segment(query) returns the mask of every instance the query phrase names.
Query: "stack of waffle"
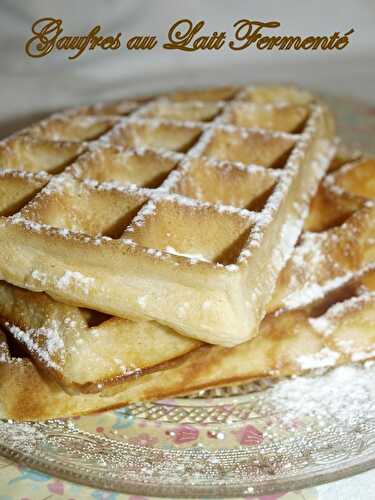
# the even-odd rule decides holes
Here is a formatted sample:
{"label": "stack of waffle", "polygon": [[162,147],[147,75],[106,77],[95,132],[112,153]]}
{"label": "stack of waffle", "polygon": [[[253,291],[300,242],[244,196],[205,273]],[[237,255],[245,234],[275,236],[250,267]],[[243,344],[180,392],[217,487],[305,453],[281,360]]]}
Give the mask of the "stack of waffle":
{"label": "stack of waffle", "polygon": [[309,93],[291,87],[230,87],[178,93],[75,109],[51,117],[0,142],[0,327],[0,416],[20,420],[33,420],[82,414],[135,402],[190,393],[200,389],[241,383],[262,378],[286,376],[372,357],[375,349],[375,247],[374,160],[341,152],[335,139],[333,119],[326,107]]}

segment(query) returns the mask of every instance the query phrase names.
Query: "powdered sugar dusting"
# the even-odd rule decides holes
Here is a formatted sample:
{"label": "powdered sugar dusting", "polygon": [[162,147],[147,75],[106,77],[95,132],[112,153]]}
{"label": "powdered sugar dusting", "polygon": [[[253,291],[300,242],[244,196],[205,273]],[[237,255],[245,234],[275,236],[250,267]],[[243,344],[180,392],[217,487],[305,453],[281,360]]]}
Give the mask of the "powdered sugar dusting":
{"label": "powdered sugar dusting", "polygon": [[171,254],[185,257],[191,260],[210,262],[210,261],[201,254],[197,253],[186,253],[178,252],[174,247],[170,246],[165,246],[165,251]]}
{"label": "powdered sugar dusting", "polygon": [[17,178],[20,178],[31,181],[47,181],[52,177],[45,171],[31,172],[27,171],[9,168],[1,168],[0,164],[0,177],[4,177],[9,176]]}
{"label": "powdered sugar dusting", "polygon": [[58,279],[56,283],[57,288],[61,290],[66,290],[71,287],[76,287],[86,295],[90,292],[90,287],[95,283],[95,279],[86,276],[79,272],[75,271],[66,271],[63,276]]}
{"label": "powdered sugar dusting", "polygon": [[327,347],[325,347],[316,353],[308,355],[299,356],[296,361],[302,370],[307,370],[319,368],[324,368],[334,366],[340,357],[340,353],[332,350]]}
{"label": "powdered sugar dusting", "polygon": [[53,358],[57,354],[62,355],[64,351],[64,343],[59,333],[60,331],[60,325],[58,321],[52,320],[48,326],[39,328],[31,329],[24,331],[19,328],[15,325],[6,322],[5,325],[12,335],[19,341],[24,344],[29,351],[34,354],[49,367],[61,372],[62,370],[61,366],[55,362]]}
{"label": "powdered sugar dusting", "polygon": [[375,292],[364,290],[358,296],[356,295],[344,301],[335,303],[334,305],[330,307],[326,314],[316,318],[310,318],[309,321],[313,328],[321,334],[325,336],[331,335],[338,326],[340,319],[349,313],[360,309],[364,304],[374,302],[375,305]]}
{"label": "powdered sugar dusting", "polygon": [[[310,115],[302,134],[293,134],[254,127],[239,127],[226,122],[226,117],[232,105],[242,106],[242,96],[249,88],[242,88],[232,95],[231,100],[217,103],[217,113],[211,122],[154,118],[156,106],[180,106],[167,99],[155,99],[131,108],[135,110],[125,117],[90,116],[88,107],[82,116],[71,111],[67,113],[54,116],[29,130],[38,138],[45,134],[54,140],[65,139],[76,130],[77,138],[90,136],[90,127],[98,125],[103,134],[97,139],[85,144],[86,152],[77,159],[61,173],[52,177],[36,198],[39,202],[34,205],[32,200],[21,213],[6,220],[13,224],[22,224],[27,230],[46,235],[55,234],[67,240],[72,239],[90,245],[100,245],[110,239],[99,234],[95,236],[39,223],[28,219],[28,212],[33,219],[40,220],[30,208],[38,211],[45,199],[47,207],[57,199],[63,209],[69,210],[69,200],[74,201],[75,211],[80,209],[80,198],[84,197],[86,210],[92,200],[104,199],[104,192],[115,191],[121,203],[121,192],[124,196],[124,205],[136,197],[143,204],[126,228],[123,234],[121,252],[133,257],[145,252],[151,259],[164,259],[166,266],[179,265],[181,260],[170,257],[176,254],[190,264],[204,262],[213,269],[222,268],[231,273],[242,271],[244,267],[240,264],[254,260],[255,269],[261,254],[258,250],[262,246],[267,229],[272,225],[294,183],[302,162],[306,157],[311,145],[322,151],[310,165],[309,187],[303,196],[300,192],[294,201],[291,218],[287,223],[278,225],[280,232],[271,255],[261,257],[271,263],[266,270],[272,285],[264,293],[269,295],[277,276],[277,271],[283,266],[302,228],[301,221],[307,212],[307,207],[313,191],[332,157],[335,148],[314,136],[322,111],[318,104],[309,104]],[[237,257],[227,266],[206,258],[204,241],[197,246],[197,251],[178,252],[170,245],[163,249],[145,247],[137,243],[137,235],[152,229],[157,237],[158,208],[168,211],[168,204],[186,208],[186,221],[192,220],[191,213],[198,210],[227,223],[234,232],[249,231],[247,241],[236,252]],[[201,168],[233,169],[250,175],[267,177],[274,189],[260,212],[254,212],[228,204],[201,201],[174,193],[177,183],[191,173],[192,165],[197,160]],[[137,185],[116,181],[98,182],[90,178],[89,161],[98,166],[94,159],[102,155],[101,162],[108,148],[112,148],[126,160],[132,157],[149,155],[157,163],[164,159],[175,161],[166,179],[153,188],[144,189]],[[294,146],[283,169],[266,169],[261,165],[249,165],[239,161],[229,162],[203,157],[211,140],[226,134],[245,142],[253,139],[285,141]],[[49,282],[45,277],[37,274],[40,270],[37,266],[31,278],[41,286],[49,287],[49,291],[64,291],[68,295],[74,287],[87,295],[95,285],[95,280],[76,271],[69,271]],[[255,285],[250,300],[255,308],[262,294],[259,286]],[[209,104],[190,102],[189,106],[198,109]],[[274,104],[267,102],[265,110],[272,111]],[[237,277],[226,274],[224,279],[236,281]],[[179,209],[178,216],[185,217],[185,210]],[[114,251],[119,245],[114,241],[110,246]],[[190,140],[193,144],[184,151]],[[91,190],[95,190],[95,195],[91,196]],[[103,245],[102,251],[106,250],[107,245]],[[163,147],[164,142],[170,149]],[[59,241],[59,246],[66,243]]]}

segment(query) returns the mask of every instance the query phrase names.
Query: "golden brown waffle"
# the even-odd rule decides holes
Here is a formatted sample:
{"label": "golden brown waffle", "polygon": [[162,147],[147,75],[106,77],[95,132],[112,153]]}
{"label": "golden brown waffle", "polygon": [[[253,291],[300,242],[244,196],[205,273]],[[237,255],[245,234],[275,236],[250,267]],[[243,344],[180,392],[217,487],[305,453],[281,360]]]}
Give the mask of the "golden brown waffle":
{"label": "golden brown waffle", "polygon": [[181,92],[157,98],[84,108],[53,116],[4,141],[0,146],[0,191],[4,193],[0,223],[0,277],[12,284],[34,291],[44,291],[58,300],[125,318],[155,320],[188,336],[216,344],[231,346],[255,336],[272,295],[278,275],[290,255],[300,233],[309,202],[334,153],[333,126],[330,114],[306,92],[287,87],[228,88]]}
{"label": "golden brown waffle", "polygon": [[[325,368],[347,362],[373,358],[375,351],[375,257],[367,251],[374,248],[374,240],[370,230],[351,240],[355,243],[354,253],[346,238],[349,222],[354,231],[354,220],[362,232],[363,227],[374,228],[375,218],[368,218],[368,210],[373,206],[375,195],[371,173],[375,166],[375,160],[363,159],[344,166],[325,178],[312,204],[306,227],[319,218],[324,221],[352,192],[362,197],[362,201],[346,220],[329,229],[314,222],[317,233],[306,230],[280,277],[276,297],[271,307],[280,307],[264,319],[258,337],[231,349],[215,346],[203,345],[175,334],[166,328],[151,322],[134,323],[116,318],[107,319],[77,308],[56,303],[45,295],[21,290],[3,283],[0,288],[0,311],[3,327],[8,330],[8,339],[17,340],[15,354],[21,345],[34,360],[12,358],[4,336],[2,361],[0,365],[0,399],[3,403],[2,415],[20,419],[37,419],[84,413],[137,401],[160,398],[210,387],[242,383],[251,380],[297,374],[316,368]],[[305,281],[311,284],[317,276],[324,276],[326,281],[316,282],[303,307],[290,299],[291,293],[295,298],[303,289]],[[336,286],[326,287],[325,283],[335,279],[337,268],[331,265],[340,255],[342,267],[350,263],[350,276],[335,282]],[[306,239],[319,236],[330,243],[319,249],[318,243],[314,254],[306,252]],[[336,191],[337,197],[327,199],[327,186],[330,191]],[[69,395],[61,387],[76,393]],[[345,190],[334,189],[345,184]],[[84,356],[85,366],[80,362]]]}
{"label": "golden brown waffle", "polygon": [[169,328],[155,322],[143,321],[132,321],[103,315],[73,306],[64,305],[43,294],[27,291],[1,281],[0,288],[0,322],[9,329],[13,338],[27,350],[41,370],[49,376],[55,378],[68,392],[99,392],[105,387],[118,384],[122,381],[144,373],[161,369],[165,364],[173,361],[199,347],[203,343],[178,334]]}
{"label": "golden brown waffle", "polygon": [[375,159],[363,158],[346,164],[325,177],[312,203],[309,215],[305,223],[305,230],[292,257],[279,277],[277,288],[269,309],[274,310],[281,307],[297,308],[323,297],[331,291],[351,281],[354,273],[371,267],[375,261]]}
{"label": "golden brown waffle", "polygon": [[314,310],[288,310],[266,317],[262,322],[260,335],[256,338],[233,348],[205,345],[179,361],[174,367],[127,380],[104,393],[82,394],[69,394],[52,378],[44,376],[29,359],[22,357],[12,357],[4,334],[0,346],[0,417],[21,420],[34,420],[78,415],[121,406],[130,402],[157,399],[186,393],[205,388],[237,384],[266,377],[277,377],[299,374],[317,368],[326,368],[352,361],[362,361],[375,356],[375,274],[368,273],[358,280],[352,290],[353,296],[336,303],[320,316],[314,316]]}

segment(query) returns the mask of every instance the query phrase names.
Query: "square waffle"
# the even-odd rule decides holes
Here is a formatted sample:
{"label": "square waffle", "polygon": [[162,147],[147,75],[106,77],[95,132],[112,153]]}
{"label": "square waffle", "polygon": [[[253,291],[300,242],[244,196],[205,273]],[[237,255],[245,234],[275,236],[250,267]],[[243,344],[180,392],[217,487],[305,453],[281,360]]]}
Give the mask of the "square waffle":
{"label": "square waffle", "polygon": [[294,88],[273,86],[209,89],[205,91],[179,92],[154,98],[86,107],[56,115],[5,140],[0,145],[0,192],[4,193],[0,208],[0,277],[12,284],[34,291],[43,291],[60,301],[124,318],[154,320],[188,336],[214,344],[233,346],[255,336],[280,273],[300,234],[309,202],[334,153],[333,124],[330,113],[308,93]]}
{"label": "square waffle", "polygon": [[[369,211],[374,210],[375,190],[372,182],[375,165],[375,159],[364,158],[347,163],[325,177],[313,199],[304,232],[287,265],[280,275],[273,301],[268,307],[269,312],[261,324],[259,337],[232,348],[213,346],[180,336],[168,328],[153,322],[133,322],[117,318],[109,318],[87,310],[61,304],[45,295],[19,289],[4,282],[0,284],[0,318],[4,332],[0,345],[0,415],[18,419],[40,419],[79,414],[141,401],[188,393],[200,389],[225,385],[234,385],[253,380],[299,374],[317,368],[326,368],[353,361],[361,361],[375,357],[375,289],[374,218]],[[338,206],[345,216],[332,219],[332,214],[337,213]],[[309,293],[304,289],[307,282]]]}

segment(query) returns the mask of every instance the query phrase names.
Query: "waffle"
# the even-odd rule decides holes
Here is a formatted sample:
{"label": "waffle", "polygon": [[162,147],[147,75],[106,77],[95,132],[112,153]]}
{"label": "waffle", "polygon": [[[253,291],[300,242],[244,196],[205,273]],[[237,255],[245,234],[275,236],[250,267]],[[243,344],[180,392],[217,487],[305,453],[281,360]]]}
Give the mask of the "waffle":
{"label": "waffle", "polygon": [[198,348],[201,342],[178,334],[168,327],[149,321],[132,321],[104,315],[88,310],[59,303],[44,294],[27,291],[1,281],[0,292],[0,314],[4,325],[15,339],[28,351],[37,365],[47,376],[55,379],[68,392],[100,392],[103,387],[118,386],[121,382],[148,372],[159,370]]}
{"label": "waffle", "polygon": [[265,378],[299,374],[312,370],[333,367],[345,362],[362,361],[374,357],[375,333],[373,326],[375,319],[375,274],[368,273],[351,288],[356,294],[345,300],[336,303],[320,316],[310,316],[307,310],[286,310],[279,314],[268,316],[261,323],[261,334],[256,338],[233,348],[204,345],[172,367],[123,382],[104,395],[100,393],[84,393],[68,394],[53,378],[45,377],[27,357],[12,357],[5,335],[0,333],[0,417],[18,420],[37,420],[78,415],[122,406],[128,403],[161,398],[189,393],[197,390],[225,385],[235,385],[245,382]]}
{"label": "waffle", "polygon": [[375,261],[375,185],[374,181],[375,169],[375,158],[363,158],[346,164],[339,169],[327,175],[319,187],[317,194],[313,199],[309,215],[305,223],[305,230],[292,257],[279,277],[276,291],[268,308],[274,310],[284,307],[293,308],[302,307],[306,304],[352,280],[353,274],[371,267]]}
{"label": "waffle", "polygon": [[[326,368],[353,361],[361,361],[375,357],[375,267],[373,230],[375,218],[368,218],[368,211],[374,206],[375,192],[372,182],[375,159],[362,158],[338,168],[323,180],[312,202],[305,230],[290,260],[280,276],[276,293],[268,314],[262,322],[259,337],[232,348],[210,346],[176,334],[164,327],[152,322],[133,323],[117,318],[107,318],[82,309],[57,303],[46,295],[25,291],[4,283],[0,287],[0,321],[9,334],[3,337],[0,370],[0,391],[3,416],[18,419],[40,419],[79,414],[119,406],[131,402],[161,398],[224,385],[234,385],[253,380],[299,374],[318,368]],[[306,241],[318,237],[331,242],[312,254],[306,251]],[[340,205],[347,218],[327,227],[326,221],[335,211]],[[339,255],[348,261],[340,261],[340,267],[346,265],[345,279],[335,279],[338,267],[333,265]],[[354,222],[366,230],[360,238],[355,232],[347,239],[348,223],[354,231]],[[309,283],[310,292],[301,304],[294,299],[303,293],[304,282]],[[347,203],[352,203],[352,196],[358,197],[356,207],[349,211]],[[20,356],[20,345],[30,358]],[[355,242],[355,247],[348,246],[348,241]],[[85,367],[80,361],[84,355]]]}
{"label": "waffle", "polygon": [[180,92],[159,97],[87,107],[56,115],[0,143],[0,189],[2,193],[0,227],[0,278],[14,285],[34,291],[43,291],[59,301],[134,320],[154,320],[190,337],[214,344],[233,346],[255,336],[280,272],[298,239],[309,202],[334,153],[333,124],[330,113],[307,92],[287,87],[227,87],[202,91]]}

